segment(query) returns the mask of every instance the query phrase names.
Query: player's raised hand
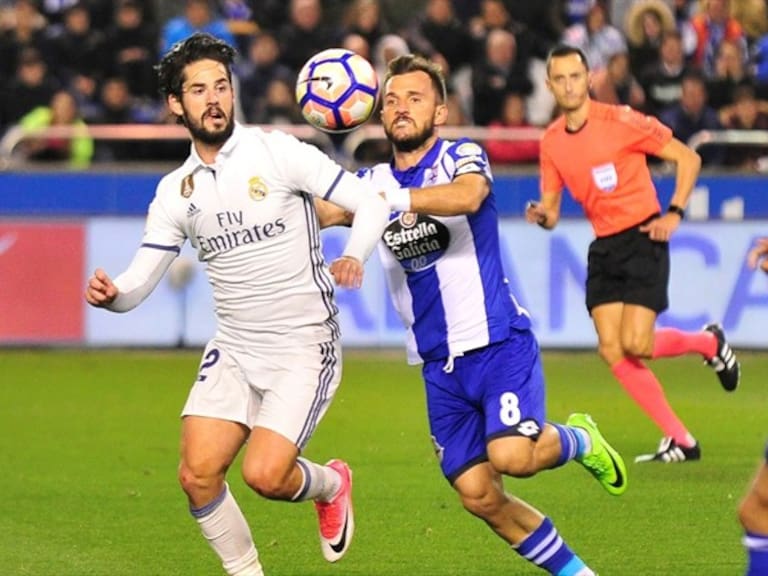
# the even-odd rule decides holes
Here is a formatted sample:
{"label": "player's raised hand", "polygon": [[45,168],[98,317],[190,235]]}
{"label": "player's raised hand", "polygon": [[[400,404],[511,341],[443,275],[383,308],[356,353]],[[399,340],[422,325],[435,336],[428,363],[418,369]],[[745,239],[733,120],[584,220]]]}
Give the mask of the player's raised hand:
{"label": "player's raised hand", "polygon": [[363,267],[360,261],[350,256],[342,256],[331,263],[329,269],[337,285],[347,288],[358,288],[362,285],[363,271]]}
{"label": "player's raised hand", "polygon": [[97,268],[88,282],[85,294],[85,298],[88,303],[94,306],[99,307],[104,306],[114,301],[118,294],[118,290],[110,278],[103,269]]}
{"label": "player's raised hand", "polygon": [[757,239],[754,247],[750,251],[748,255],[747,262],[750,268],[755,269],[758,267],[765,272],[768,273],[768,237]]}

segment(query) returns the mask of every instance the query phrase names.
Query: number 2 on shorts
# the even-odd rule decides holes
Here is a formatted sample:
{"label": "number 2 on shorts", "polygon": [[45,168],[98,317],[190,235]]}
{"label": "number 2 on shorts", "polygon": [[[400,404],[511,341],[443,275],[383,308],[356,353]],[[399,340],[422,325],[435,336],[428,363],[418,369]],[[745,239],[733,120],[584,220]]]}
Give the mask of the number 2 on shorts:
{"label": "number 2 on shorts", "polygon": [[216,364],[220,357],[220,353],[218,349],[212,348],[204,357],[200,367],[197,381],[206,381],[207,376],[204,372],[209,368]]}

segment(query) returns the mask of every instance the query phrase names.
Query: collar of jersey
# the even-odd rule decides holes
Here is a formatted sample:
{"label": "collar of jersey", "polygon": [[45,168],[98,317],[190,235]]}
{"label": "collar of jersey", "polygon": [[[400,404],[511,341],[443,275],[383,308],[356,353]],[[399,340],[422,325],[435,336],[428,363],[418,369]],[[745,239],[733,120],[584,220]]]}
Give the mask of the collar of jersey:
{"label": "collar of jersey", "polygon": [[413,186],[420,186],[424,178],[418,178],[424,174],[425,169],[432,167],[436,163],[442,142],[442,138],[437,138],[435,143],[431,149],[425,154],[417,164],[404,170],[399,170],[395,168],[393,159],[391,162],[391,169],[393,175],[400,185],[404,187]]}
{"label": "collar of jersey", "polygon": [[[219,151],[216,157],[216,165],[218,165],[220,160],[229,156],[232,152],[241,138],[244,128],[236,121],[232,134]],[[199,156],[193,144],[191,146],[190,160],[192,161],[195,170],[202,168],[215,168],[215,166],[205,164]]]}

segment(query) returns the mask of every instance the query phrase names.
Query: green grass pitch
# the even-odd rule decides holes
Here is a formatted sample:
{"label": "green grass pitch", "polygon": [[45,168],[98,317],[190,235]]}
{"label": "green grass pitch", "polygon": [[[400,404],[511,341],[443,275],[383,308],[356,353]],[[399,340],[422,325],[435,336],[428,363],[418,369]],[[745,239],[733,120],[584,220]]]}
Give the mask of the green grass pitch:
{"label": "green grass pitch", "polygon": [[[0,535],[0,573],[6,576],[190,576],[223,574],[215,556],[201,537],[176,482],[179,412],[198,364],[197,352],[0,350]],[[630,464],[633,455],[654,450],[660,434],[620,389],[594,353],[544,353],[550,419],[563,421],[571,411],[589,411],[628,461],[631,487],[623,497],[610,497],[577,463],[524,480],[508,480],[507,488],[549,514],[572,547],[602,576],[735,576],[743,573],[745,560],[735,508],[762,454],[768,431],[768,354],[742,354],[743,382],[737,393],[724,394],[711,371],[693,357],[652,363],[671,401],[703,445],[703,461],[686,465]],[[346,351],[343,386],[306,453],[320,462],[337,455],[348,460],[354,469],[357,534],[348,555],[337,565],[326,564],[320,553],[312,505],[266,502],[248,491],[235,467],[228,479],[248,519],[268,576],[439,576],[534,575],[543,573],[522,561],[478,520],[468,516],[439,472],[429,441],[419,369],[406,367],[401,352]]]}

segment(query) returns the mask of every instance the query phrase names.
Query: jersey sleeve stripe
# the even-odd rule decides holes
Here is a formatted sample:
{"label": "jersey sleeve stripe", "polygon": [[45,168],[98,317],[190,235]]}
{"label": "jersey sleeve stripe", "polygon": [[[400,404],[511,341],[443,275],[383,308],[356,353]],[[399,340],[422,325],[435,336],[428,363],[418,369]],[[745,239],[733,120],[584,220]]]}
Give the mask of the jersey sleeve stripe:
{"label": "jersey sleeve stripe", "polygon": [[344,170],[340,169],[338,174],[334,181],[326,193],[323,197],[323,200],[328,200],[332,194],[344,174]]}
{"label": "jersey sleeve stripe", "polygon": [[168,246],[150,243],[141,243],[141,247],[154,249],[171,252],[180,253],[180,246]]}

